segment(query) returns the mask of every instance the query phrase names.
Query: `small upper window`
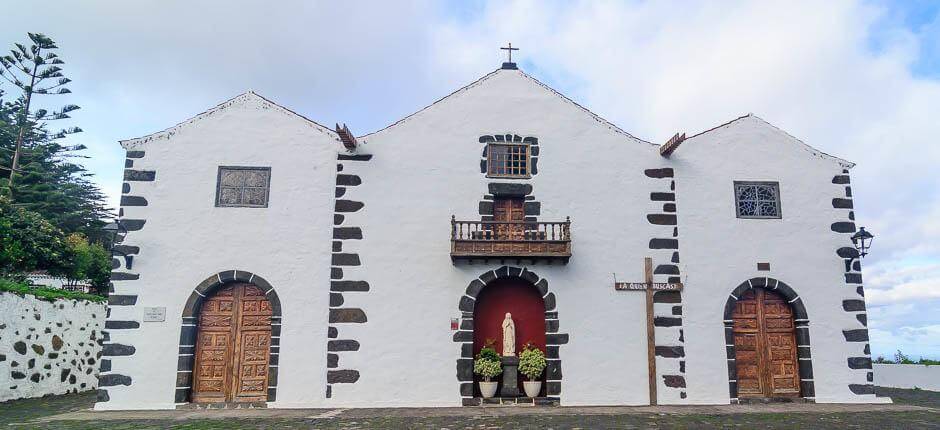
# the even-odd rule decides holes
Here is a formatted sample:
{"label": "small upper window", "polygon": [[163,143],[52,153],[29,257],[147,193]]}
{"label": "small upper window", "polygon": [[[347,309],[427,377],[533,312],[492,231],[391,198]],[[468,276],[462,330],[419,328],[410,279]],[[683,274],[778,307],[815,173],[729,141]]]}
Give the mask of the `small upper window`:
{"label": "small upper window", "polygon": [[781,218],[779,191],[779,183],[775,182],[734,182],[737,218]]}
{"label": "small upper window", "polygon": [[488,152],[487,156],[488,164],[488,176],[495,177],[530,177],[529,165],[530,157],[530,145],[526,144],[490,143],[488,146]]}
{"label": "small upper window", "polygon": [[237,167],[221,166],[218,171],[216,206],[221,207],[268,207],[271,168],[267,167]]}

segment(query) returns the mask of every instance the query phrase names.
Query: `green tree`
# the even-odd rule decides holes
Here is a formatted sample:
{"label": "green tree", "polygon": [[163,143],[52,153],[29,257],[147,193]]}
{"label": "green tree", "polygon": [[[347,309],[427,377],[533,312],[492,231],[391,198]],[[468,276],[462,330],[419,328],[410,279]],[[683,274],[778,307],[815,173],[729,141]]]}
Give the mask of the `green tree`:
{"label": "green tree", "polygon": [[80,233],[72,233],[65,237],[64,263],[60,267],[61,273],[57,273],[63,276],[73,285],[87,280],[98,290],[99,294],[104,295],[104,287],[108,285],[111,268],[111,258],[108,252],[99,244],[91,243]]}
{"label": "green tree", "polygon": [[39,107],[40,96],[62,95],[71,93],[66,86],[71,81],[63,75],[63,62],[54,51],[58,49],[54,41],[43,34],[29,33],[30,47],[17,42],[9,55],[0,56],[0,76],[20,94],[11,100],[3,100],[4,93],[0,90],[0,153],[6,181],[2,181],[5,193],[18,206],[39,213],[67,233],[80,232],[93,241],[101,239],[101,228],[104,224],[103,220],[110,216],[104,205],[104,195],[89,179],[91,175],[79,164],[72,161],[77,158],[86,158],[78,153],[86,148],[82,145],[65,145],[60,143],[66,136],[83,131],[77,127],[69,127],[54,132],[49,130],[50,123],[70,118],[69,113],[79,109],[75,104],[67,104],[52,110]]}
{"label": "green tree", "polygon": [[62,232],[39,214],[20,208],[14,208],[6,198],[0,196],[0,276],[12,279],[22,279],[27,272],[38,270],[46,270],[52,273],[60,273],[64,271],[63,260],[63,254],[65,247]]}

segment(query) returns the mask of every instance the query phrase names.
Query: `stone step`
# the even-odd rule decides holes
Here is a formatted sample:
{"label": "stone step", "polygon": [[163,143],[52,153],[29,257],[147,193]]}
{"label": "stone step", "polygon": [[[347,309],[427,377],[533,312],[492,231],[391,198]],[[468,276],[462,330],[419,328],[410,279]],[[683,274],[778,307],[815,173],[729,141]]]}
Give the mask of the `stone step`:
{"label": "stone step", "polygon": [[464,406],[482,406],[486,407],[493,406],[499,407],[518,406],[559,406],[559,398],[555,397],[501,397],[485,398],[476,397],[464,399]]}

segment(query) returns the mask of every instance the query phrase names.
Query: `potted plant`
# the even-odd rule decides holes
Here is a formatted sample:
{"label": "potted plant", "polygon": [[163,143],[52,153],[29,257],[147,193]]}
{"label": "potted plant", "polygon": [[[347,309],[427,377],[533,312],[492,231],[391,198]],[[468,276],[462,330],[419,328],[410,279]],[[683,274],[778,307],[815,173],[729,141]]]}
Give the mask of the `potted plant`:
{"label": "potted plant", "polygon": [[496,341],[492,342],[487,341],[487,345],[478,353],[474,362],[474,373],[481,376],[483,380],[479,381],[479,388],[481,393],[484,398],[491,398],[495,395],[498,385],[498,381],[491,380],[502,373],[501,361],[499,355],[494,348],[490,345]]}
{"label": "potted plant", "polygon": [[538,397],[541,389],[542,382],[540,378],[546,366],[546,361],[544,352],[530,342],[525,345],[523,350],[519,355],[519,371],[525,376],[527,380],[523,382],[525,394],[529,397]]}

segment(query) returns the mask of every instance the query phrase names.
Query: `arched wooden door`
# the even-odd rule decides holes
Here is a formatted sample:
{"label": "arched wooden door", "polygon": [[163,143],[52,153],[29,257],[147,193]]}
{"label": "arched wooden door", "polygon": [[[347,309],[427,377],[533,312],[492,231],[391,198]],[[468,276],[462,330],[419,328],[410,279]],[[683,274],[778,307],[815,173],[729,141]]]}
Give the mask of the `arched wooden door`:
{"label": "arched wooden door", "polygon": [[794,320],[792,308],[783,297],[772,291],[761,288],[753,288],[745,292],[737,301],[733,314],[733,327],[738,393],[738,398],[789,397],[800,397],[800,382],[797,358]]}
{"label": "arched wooden door", "polygon": [[496,351],[502,355],[503,336],[502,323],[507,312],[511,313],[516,333],[516,356],[527,342],[531,342],[545,352],[546,346],[545,315],[544,302],[537,289],[527,281],[517,278],[502,278],[489,283],[477,296],[474,311],[474,358],[484,345],[487,339],[494,339]]}
{"label": "arched wooden door", "polygon": [[216,293],[205,300],[199,313],[192,402],[257,402],[266,401],[267,391],[272,308],[262,290],[253,284],[233,283],[221,287]]}

